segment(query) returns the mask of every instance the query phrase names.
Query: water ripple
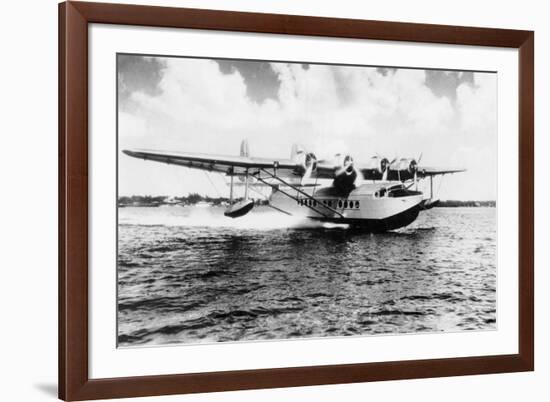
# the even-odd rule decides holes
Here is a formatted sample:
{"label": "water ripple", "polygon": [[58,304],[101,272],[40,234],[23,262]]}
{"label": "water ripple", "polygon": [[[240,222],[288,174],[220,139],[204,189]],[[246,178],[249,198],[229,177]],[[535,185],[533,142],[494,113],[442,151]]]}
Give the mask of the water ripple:
{"label": "water ripple", "polygon": [[191,209],[178,207],[124,208],[120,210],[118,270],[118,343],[123,347],[139,345],[281,339],[289,338],[496,329],[496,210],[489,208],[435,208],[422,214],[413,225],[398,231],[374,235],[340,227],[332,228],[286,220],[270,212],[262,211],[240,223],[224,218],[220,209],[205,209],[198,218]]}

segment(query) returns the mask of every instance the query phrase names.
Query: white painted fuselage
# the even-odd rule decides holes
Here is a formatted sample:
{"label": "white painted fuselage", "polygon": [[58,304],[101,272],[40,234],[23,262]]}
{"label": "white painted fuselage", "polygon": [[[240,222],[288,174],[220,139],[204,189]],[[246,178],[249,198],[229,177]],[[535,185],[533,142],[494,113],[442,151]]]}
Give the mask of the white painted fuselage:
{"label": "white painted fuselage", "polygon": [[[280,187],[279,190],[274,189],[270,198],[270,202],[274,207],[292,215],[330,222],[347,223],[372,229],[373,231],[384,230],[389,230],[408,225],[415,220],[423,203],[423,193],[405,189],[401,184],[389,183],[369,183],[360,185],[347,194],[342,192],[331,186],[321,187],[303,187],[299,189],[310,196],[310,197],[299,192],[291,187]],[[284,195],[283,191],[293,196]]]}

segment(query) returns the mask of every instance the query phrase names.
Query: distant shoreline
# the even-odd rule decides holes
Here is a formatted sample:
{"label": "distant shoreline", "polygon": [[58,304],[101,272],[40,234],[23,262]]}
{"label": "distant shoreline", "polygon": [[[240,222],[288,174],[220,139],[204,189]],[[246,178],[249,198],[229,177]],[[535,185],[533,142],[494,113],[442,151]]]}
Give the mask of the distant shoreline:
{"label": "distant shoreline", "polygon": [[466,201],[454,200],[441,200],[435,207],[446,207],[450,208],[455,207],[489,207],[493,208],[496,207],[496,201],[493,200],[489,201],[478,201],[470,200]]}
{"label": "distant shoreline", "polygon": [[[164,205],[177,205],[184,206],[201,204],[205,204],[215,206],[224,206],[229,204],[229,199],[225,197],[217,197],[213,198],[196,194],[190,194],[187,196],[176,197],[158,196],[142,196],[138,195],[128,196],[122,196],[118,197],[118,207],[158,207]],[[496,201],[483,201],[469,200],[465,201],[457,200],[440,200],[436,207],[441,208],[470,207],[496,207]],[[256,200],[257,205],[264,205],[268,202],[264,200]]]}

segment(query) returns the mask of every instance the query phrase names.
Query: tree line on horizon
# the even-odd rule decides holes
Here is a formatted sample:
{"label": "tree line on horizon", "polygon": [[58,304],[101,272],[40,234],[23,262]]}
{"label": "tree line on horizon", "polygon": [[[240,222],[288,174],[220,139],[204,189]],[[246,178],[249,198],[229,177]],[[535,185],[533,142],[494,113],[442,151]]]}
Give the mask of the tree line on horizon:
{"label": "tree line on horizon", "polygon": [[[204,196],[197,193],[191,193],[186,196],[181,196],[171,197],[163,195],[159,196],[145,195],[118,196],[118,205],[122,207],[129,206],[149,206],[172,205],[193,205],[201,202],[205,202],[214,206],[228,203],[230,198],[224,197],[216,197]],[[496,207],[496,201],[492,200],[486,201],[482,201],[468,200],[464,201],[460,200],[440,200],[436,207]],[[263,204],[267,202],[264,200],[258,200],[257,204]]]}

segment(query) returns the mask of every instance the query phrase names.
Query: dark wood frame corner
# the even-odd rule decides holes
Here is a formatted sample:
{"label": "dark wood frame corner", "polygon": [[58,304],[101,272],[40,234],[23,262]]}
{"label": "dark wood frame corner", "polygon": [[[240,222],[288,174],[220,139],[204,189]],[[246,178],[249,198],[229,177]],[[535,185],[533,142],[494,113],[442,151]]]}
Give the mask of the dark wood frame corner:
{"label": "dark wood frame corner", "polygon": [[[59,398],[66,400],[77,400],[282,387],[450,376],[534,370],[534,249],[534,32],[527,31],[356,20],[159,7],[75,2],[59,4]],[[505,47],[519,49],[519,290],[519,354],[509,355],[320,366],[102,379],[90,379],[88,373],[88,47],[88,27],[89,23],[98,23],[318,36]]]}

